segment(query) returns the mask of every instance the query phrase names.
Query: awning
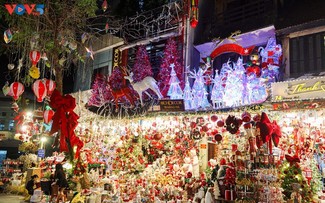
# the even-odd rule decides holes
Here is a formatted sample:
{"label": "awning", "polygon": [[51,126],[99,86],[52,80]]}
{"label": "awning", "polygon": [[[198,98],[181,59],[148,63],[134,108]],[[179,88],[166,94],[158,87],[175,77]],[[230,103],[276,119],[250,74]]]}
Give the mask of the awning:
{"label": "awning", "polygon": [[[225,39],[222,43],[217,46],[220,46],[221,44],[232,43],[236,43],[240,45],[245,48],[248,47],[253,46],[257,46],[261,45],[266,44],[269,38],[274,37],[275,37],[275,28],[272,24],[272,26],[267,27],[253,31],[241,34],[234,37],[235,41],[227,39]],[[211,55],[210,54],[214,51],[213,50],[217,48],[216,45],[223,39],[212,42],[210,42],[195,46],[196,49],[200,52],[201,58],[204,58]]]}

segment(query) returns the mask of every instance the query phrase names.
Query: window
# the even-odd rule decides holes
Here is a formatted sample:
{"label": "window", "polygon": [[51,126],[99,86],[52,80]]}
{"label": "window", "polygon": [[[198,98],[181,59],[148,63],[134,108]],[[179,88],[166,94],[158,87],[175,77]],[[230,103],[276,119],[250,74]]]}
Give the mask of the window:
{"label": "window", "polygon": [[5,117],[6,117],[7,113],[6,112],[2,112],[2,116]]}
{"label": "window", "polygon": [[325,70],[325,32],[308,35],[292,38],[290,40],[290,76],[296,77],[302,75],[306,73],[318,73]]}
{"label": "window", "polygon": [[5,130],[5,121],[4,120],[0,120],[0,130]]}
{"label": "window", "polygon": [[9,123],[9,131],[12,131],[13,130],[15,125],[15,121],[14,120],[10,120]]}

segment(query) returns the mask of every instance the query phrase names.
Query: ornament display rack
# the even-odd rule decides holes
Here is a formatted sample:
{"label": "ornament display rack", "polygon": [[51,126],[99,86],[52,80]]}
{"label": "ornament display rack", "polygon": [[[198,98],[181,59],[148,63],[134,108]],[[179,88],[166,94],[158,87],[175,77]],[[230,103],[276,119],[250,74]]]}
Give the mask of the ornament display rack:
{"label": "ornament display rack", "polygon": [[21,172],[21,167],[23,164],[21,161],[9,159],[5,159],[4,161],[3,159],[3,164],[2,171],[4,174],[9,175],[13,173]]}

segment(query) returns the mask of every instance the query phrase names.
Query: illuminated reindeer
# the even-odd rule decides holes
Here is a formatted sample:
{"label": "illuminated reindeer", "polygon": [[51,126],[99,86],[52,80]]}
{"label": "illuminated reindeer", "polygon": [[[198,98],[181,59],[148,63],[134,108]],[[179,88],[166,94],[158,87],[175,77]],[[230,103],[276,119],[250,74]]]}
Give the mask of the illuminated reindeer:
{"label": "illuminated reindeer", "polygon": [[143,106],[142,93],[145,92],[149,97],[150,95],[145,91],[148,89],[150,89],[154,91],[155,93],[159,98],[159,99],[163,98],[163,97],[156,82],[157,82],[153,77],[149,76],[145,77],[142,81],[136,82],[133,81],[133,74],[132,72],[128,75],[130,76],[124,76],[124,78],[129,80],[134,90],[138,93],[140,98],[141,106]]}
{"label": "illuminated reindeer", "polygon": [[120,89],[112,89],[112,94],[114,98],[115,103],[116,111],[118,110],[118,103],[119,99],[123,97],[124,96],[128,99],[132,106],[133,107],[135,105],[134,100],[131,95],[132,95],[132,93],[131,89],[127,86],[125,78],[127,76],[127,72],[126,68],[120,68],[120,69],[122,72],[123,77],[122,86]]}

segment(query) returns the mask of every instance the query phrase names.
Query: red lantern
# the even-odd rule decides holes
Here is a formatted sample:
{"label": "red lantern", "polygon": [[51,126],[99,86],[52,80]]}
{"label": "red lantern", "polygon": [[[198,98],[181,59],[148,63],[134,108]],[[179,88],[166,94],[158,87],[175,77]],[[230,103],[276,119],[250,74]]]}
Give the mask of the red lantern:
{"label": "red lantern", "polygon": [[10,87],[10,95],[13,96],[14,100],[18,100],[19,96],[24,92],[24,87],[22,83],[18,82],[15,82],[11,84]]}
{"label": "red lantern", "polygon": [[53,116],[55,112],[54,111],[50,109],[51,110],[45,110],[43,113],[43,118],[45,123],[47,124],[51,121]]}
{"label": "red lantern", "polygon": [[47,96],[50,96],[55,89],[56,88],[56,84],[53,80],[47,79],[44,80],[44,81],[47,91]]}
{"label": "red lantern", "polygon": [[34,93],[37,98],[38,103],[39,102],[42,102],[44,98],[45,98],[47,94],[47,90],[45,85],[42,80],[37,80],[33,83],[32,88],[32,89]]}
{"label": "red lantern", "polygon": [[31,60],[33,65],[36,65],[40,59],[41,55],[42,54],[38,51],[34,50],[35,51],[31,51],[29,55],[30,59]]}

